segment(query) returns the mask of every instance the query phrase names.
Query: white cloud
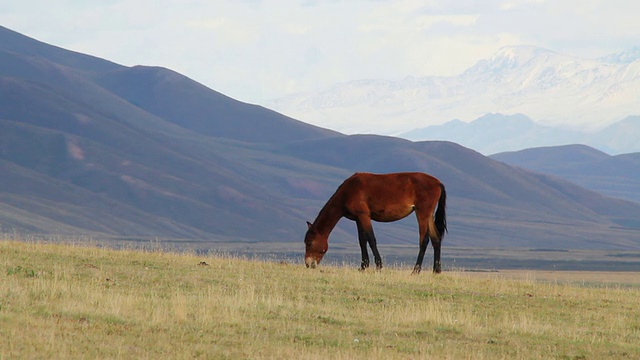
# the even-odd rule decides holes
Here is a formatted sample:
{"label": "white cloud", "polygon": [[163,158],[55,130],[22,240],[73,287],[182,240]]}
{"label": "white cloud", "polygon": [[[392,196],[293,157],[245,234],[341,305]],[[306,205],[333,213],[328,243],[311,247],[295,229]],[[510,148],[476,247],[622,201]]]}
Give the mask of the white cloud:
{"label": "white cloud", "polygon": [[204,20],[190,20],[185,22],[186,26],[193,28],[203,30],[201,29],[210,30],[218,30],[223,28],[227,22],[228,22],[226,18],[221,17],[215,18],[216,17]]}
{"label": "white cloud", "polygon": [[505,10],[513,10],[523,6],[526,6],[530,4],[541,4],[546,2],[549,0],[510,0],[512,1],[507,1],[503,2],[500,6],[500,9]]}

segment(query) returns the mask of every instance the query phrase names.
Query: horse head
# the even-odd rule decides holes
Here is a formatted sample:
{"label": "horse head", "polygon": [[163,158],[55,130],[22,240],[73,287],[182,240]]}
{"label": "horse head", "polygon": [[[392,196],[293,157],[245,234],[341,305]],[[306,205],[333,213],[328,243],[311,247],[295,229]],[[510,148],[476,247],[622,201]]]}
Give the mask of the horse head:
{"label": "horse head", "polygon": [[307,222],[308,228],[306,233],[304,242],[306,247],[305,256],[305,263],[307,268],[315,268],[322,258],[327,251],[328,247],[328,235],[320,235],[316,232],[311,223]]}

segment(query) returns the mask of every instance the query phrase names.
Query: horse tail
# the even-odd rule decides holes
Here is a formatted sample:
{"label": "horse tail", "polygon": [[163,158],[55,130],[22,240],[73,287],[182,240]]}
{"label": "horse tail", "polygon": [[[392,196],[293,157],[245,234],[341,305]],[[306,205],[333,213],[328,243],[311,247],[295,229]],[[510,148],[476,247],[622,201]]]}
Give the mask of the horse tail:
{"label": "horse tail", "polygon": [[449,230],[447,229],[446,212],[446,196],[447,198],[445,187],[441,182],[440,184],[441,194],[438,203],[437,209],[435,213],[435,225],[437,232],[437,238],[441,240],[444,236],[444,233]]}

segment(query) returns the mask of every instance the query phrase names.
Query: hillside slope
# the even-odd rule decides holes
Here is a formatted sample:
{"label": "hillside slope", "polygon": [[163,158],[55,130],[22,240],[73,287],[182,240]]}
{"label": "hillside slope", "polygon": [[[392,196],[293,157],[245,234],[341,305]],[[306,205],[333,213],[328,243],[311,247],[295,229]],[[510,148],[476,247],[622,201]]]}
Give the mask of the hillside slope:
{"label": "hillside slope", "polygon": [[[306,220],[311,220],[343,179],[356,172],[426,171],[444,180],[449,193],[450,232],[446,244],[464,246],[640,249],[640,232],[633,220],[640,218],[640,205],[605,197],[559,180],[507,166],[456,144],[440,142],[415,143],[395,138],[372,136],[348,136],[311,126],[260,107],[237,102],[170,70],[150,67],[125,67],[100,59],[55,48],[0,27],[0,164],[4,174],[0,188],[0,226],[21,231],[89,235],[109,238],[162,239],[169,241],[195,241],[215,246],[215,241],[244,242],[301,242]],[[414,216],[398,223],[375,225],[381,242],[417,244]],[[355,225],[345,220],[332,236],[332,243],[353,242]]]}
{"label": "hillside slope", "polygon": [[572,145],[568,146],[537,148],[514,152],[503,153],[492,155],[491,158],[509,164],[539,172],[557,176],[606,195],[640,203],[640,153],[636,153],[611,156],[602,152],[584,145]]}
{"label": "hillside slope", "polygon": [[[609,246],[618,241],[633,248],[640,239],[640,232],[622,227],[639,227],[635,217],[638,210],[638,204],[609,198],[560,179],[511,167],[453,143],[445,142],[426,142],[416,143],[396,138],[367,135],[354,135],[347,138],[332,138],[286,144],[281,151],[325,165],[343,168],[352,171],[388,172],[421,170],[436,175],[446,184],[449,195],[450,234],[447,239],[457,245],[478,246],[563,248],[561,247],[594,248]],[[404,232],[387,230],[391,226],[386,224],[377,225],[399,241],[410,243],[415,242],[415,221],[411,215],[407,220],[403,220]],[[346,226],[353,227],[352,223],[344,221]]]}

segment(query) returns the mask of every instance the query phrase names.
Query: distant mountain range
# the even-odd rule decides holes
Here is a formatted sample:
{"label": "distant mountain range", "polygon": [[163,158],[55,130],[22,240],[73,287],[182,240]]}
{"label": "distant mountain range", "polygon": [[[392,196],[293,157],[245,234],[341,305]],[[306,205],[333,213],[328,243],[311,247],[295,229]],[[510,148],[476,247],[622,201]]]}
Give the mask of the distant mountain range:
{"label": "distant mountain range", "polygon": [[491,158],[512,165],[542,173],[554,175],[570,181],[586,188],[611,196],[640,203],[640,153],[627,154],[612,156],[584,145],[568,145],[564,146],[535,148],[513,152],[508,152],[492,155]]}
{"label": "distant mountain range", "polygon": [[[451,142],[415,142],[391,137],[364,135],[349,136],[301,122],[262,107],[238,102],[170,70],[157,67],[129,67],[51,46],[0,27],[0,231],[86,236],[108,240],[127,239],[146,241],[157,238],[165,241],[197,243],[214,249],[218,242],[289,242],[292,253],[302,253],[305,220],[312,220],[343,179],[355,172],[425,171],[437,176],[446,184],[449,195],[449,233],[445,241],[448,246],[521,247],[562,249],[573,248],[640,249],[640,204],[608,197],[561,179],[508,165]],[[380,243],[418,245],[414,216],[400,222],[375,225]],[[343,220],[330,239],[332,244],[355,243],[355,224]]]}
{"label": "distant mountain range", "polygon": [[591,132],[558,128],[541,125],[521,114],[514,115],[492,114],[488,114],[468,123],[457,120],[453,120],[441,125],[435,125],[410,131],[398,136],[416,141],[423,140],[448,140],[473,149],[487,155],[508,151],[519,150],[535,147],[575,144],[585,144],[610,154],[616,154],[640,152],[640,116],[630,116],[603,129]]}
{"label": "distant mountain range", "polygon": [[[636,48],[594,60],[578,58],[531,46],[504,47],[490,58],[482,60],[458,76],[448,77],[410,77],[399,81],[377,80],[360,80],[339,84],[319,92],[299,94],[275,100],[267,106],[292,117],[348,133],[370,133],[396,135],[457,119],[468,122],[490,113],[523,114],[548,127],[594,132],[630,116],[640,116],[640,50]],[[636,132],[635,137],[640,139],[640,134]],[[627,148],[621,152],[630,152]]]}

